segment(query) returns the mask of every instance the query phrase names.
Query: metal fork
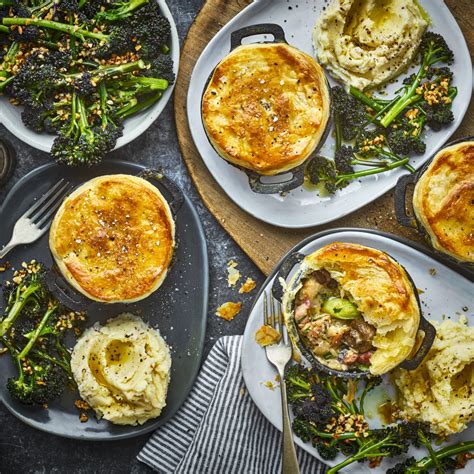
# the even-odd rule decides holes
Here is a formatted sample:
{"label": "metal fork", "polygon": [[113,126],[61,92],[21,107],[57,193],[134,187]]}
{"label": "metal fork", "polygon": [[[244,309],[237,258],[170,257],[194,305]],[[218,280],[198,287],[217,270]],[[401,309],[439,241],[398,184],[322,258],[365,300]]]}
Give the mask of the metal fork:
{"label": "metal fork", "polygon": [[0,250],[0,259],[5,257],[11,249],[21,244],[28,244],[33,242],[40,238],[49,228],[52,220],[52,216],[57,210],[70,189],[70,183],[61,179],[21,216],[15,224],[10,241]]}
{"label": "metal fork", "polygon": [[284,377],[284,370],[292,355],[292,348],[286,328],[282,320],[282,315],[280,306],[272,295],[268,298],[266,293],[264,293],[264,324],[271,326],[280,333],[281,337],[279,343],[266,346],[265,349],[268,360],[277,368],[280,379],[280,385],[282,405],[282,422],[283,430],[282,453],[282,474],[299,474],[300,472],[294,444],[288,409],[285,378]]}

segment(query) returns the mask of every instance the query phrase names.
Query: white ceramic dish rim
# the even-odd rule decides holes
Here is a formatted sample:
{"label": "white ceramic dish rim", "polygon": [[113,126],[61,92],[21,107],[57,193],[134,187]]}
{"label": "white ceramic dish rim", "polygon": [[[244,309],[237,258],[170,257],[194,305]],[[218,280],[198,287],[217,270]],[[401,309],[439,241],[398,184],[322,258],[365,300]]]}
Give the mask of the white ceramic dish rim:
{"label": "white ceramic dish rim", "polygon": [[[335,228],[322,231],[312,235],[306,238],[296,245],[286,254],[282,258],[275,267],[275,268],[262,285],[252,304],[243,337],[243,341],[241,359],[241,364],[244,381],[250,396],[255,404],[260,409],[260,402],[255,392],[256,377],[249,375],[255,371],[248,368],[250,363],[245,348],[246,343],[254,340],[254,334],[250,332],[250,328],[252,319],[252,314],[263,292],[272,287],[273,281],[282,264],[289,255],[306,247],[310,244],[322,238],[334,235],[334,240],[337,240],[338,235],[348,233],[356,233],[362,236],[365,234],[373,238],[381,237],[387,239],[392,240],[403,248],[406,247],[431,259],[438,264],[458,273],[460,278],[464,278],[472,283],[472,279],[464,269],[451,261],[437,255],[428,248],[399,236],[377,230],[360,228]],[[305,443],[295,436],[294,437],[295,443],[307,452],[315,457],[319,460],[331,466],[336,464],[330,461],[325,461],[319,457],[315,448],[309,443]],[[275,403],[275,417],[271,418],[264,411],[260,411],[274,427],[280,431],[282,431],[280,409],[280,402]],[[363,467],[357,464],[358,470],[353,470],[354,465],[343,472],[351,472],[379,474],[379,471]],[[277,396],[280,400],[279,388],[276,388]],[[288,278],[295,272],[293,268]],[[265,354],[263,352],[260,357],[265,358]],[[474,429],[471,423],[470,432]],[[270,365],[269,361],[264,363]]]}
{"label": "white ceramic dish rim", "polygon": [[[32,147],[49,153],[55,137],[54,135],[37,133],[25,127],[20,117],[21,108],[10,104],[6,97],[0,97],[0,124],[2,124],[15,136]],[[161,114],[171,97],[175,86],[173,82],[163,94],[163,96],[150,108],[135,116],[124,121],[124,134],[118,139],[114,150],[124,146],[135,139],[147,130]],[[170,10],[165,0],[155,0],[158,4],[162,14],[170,21],[171,30],[170,53],[174,63],[173,68],[176,78],[179,70],[180,50],[180,44],[176,25]],[[18,117],[15,121],[9,120],[8,115]],[[135,122],[133,128],[131,126],[131,120]],[[13,111],[10,115],[7,110]]]}
{"label": "white ceramic dish rim", "polygon": [[[240,181],[241,177],[237,173],[244,173],[228,165],[229,169],[222,171],[214,160],[221,160],[209,144],[200,117],[200,100],[203,90],[203,81],[194,72],[200,68],[200,63],[210,61],[213,52],[223,36],[229,39],[230,46],[230,32],[250,23],[246,19],[253,13],[259,12],[267,6],[272,0],[255,0],[225,25],[209,43],[202,53],[195,66],[188,91],[187,104],[188,121],[193,140],[207,168],[228,196],[241,208],[254,217],[264,222],[284,228],[306,228],[324,224],[333,221],[353,212],[373,201],[394,187],[399,176],[403,174],[403,170],[394,170],[381,178],[386,184],[379,185],[378,189],[370,192],[370,198],[351,205],[350,201],[342,202],[340,206],[334,206],[323,218],[317,213],[310,218],[291,223],[282,206],[282,212],[275,211],[271,204],[261,203],[253,207],[251,203],[259,202],[251,198],[245,199],[245,195],[253,194],[248,184],[244,190],[236,189],[232,190],[222,182],[221,177],[228,173]],[[416,162],[411,161],[417,170],[447,141],[460,125],[469,105],[472,91],[472,87],[467,87],[463,92],[463,102],[459,104],[459,109],[454,121],[445,131],[443,135],[439,132],[436,142],[425,156],[416,157]],[[426,8],[440,9],[443,16],[449,19],[455,34],[456,53],[459,61],[470,62],[470,54],[461,31],[454,17],[442,0],[436,0],[433,4],[426,2]],[[465,67],[467,76],[463,78],[462,83],[472,84],[472,66]],[[219,58],[212,60],[214,65],[218,63]],[[239,22],[242,17],[246,18],[243,22]],[[287,34],[290,44],[292,38]]]}

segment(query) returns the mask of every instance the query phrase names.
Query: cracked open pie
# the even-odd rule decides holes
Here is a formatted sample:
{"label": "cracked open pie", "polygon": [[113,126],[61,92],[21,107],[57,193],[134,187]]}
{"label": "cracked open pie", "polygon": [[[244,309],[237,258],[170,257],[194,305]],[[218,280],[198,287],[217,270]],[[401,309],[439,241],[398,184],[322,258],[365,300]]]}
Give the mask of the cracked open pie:
{"label": "cracked open pie", "polygon": [[286,288],[282,302],[286,325],[294,342],[303,347],[322,365],[337,371],[366,371],[375,375],[386,373],[407,359],[414,348],[421,315],[415,288],[403,267],[386,254],[378,250],[351,243],[336,242],[322,248],[306,257],[301,264],[300,268]]}
{"label": "cracked open pie", "polygon": [[51,225],[49,243],[55,261],[65,279],[77,290],[92,300],[108,303],[134,302],[145,298],[158,289],[164,281],[173,255],[175,243],[175,226],[168,203],[157,188],[144,179],[134,176],[118,174],[98,177],[81,185],[63,202]]}
{"label": "cracked open pie", "polygon": [[285,43],[256,43],[237,47],[218,64],[204,93],[202,101],[202,116],[205,129],[211,143],[221,157],[235,165],[263,175],[274,175],[288,171],[302,164],[316,148],[323,136],[329,117],[329,92],[323,69],[312,57]]}

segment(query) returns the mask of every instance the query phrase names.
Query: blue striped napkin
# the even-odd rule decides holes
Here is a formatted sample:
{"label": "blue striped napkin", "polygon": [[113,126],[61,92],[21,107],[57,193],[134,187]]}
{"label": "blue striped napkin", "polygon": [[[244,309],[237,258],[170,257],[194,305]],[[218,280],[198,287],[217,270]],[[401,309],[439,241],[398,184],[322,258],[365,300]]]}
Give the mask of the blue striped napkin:
{"label": "blue striped napkin", "polygon": [[[242,336],[226,336],[219,339],[213,347],[199,374],[187,400],[173,418],[165,425],[156,431],[139,454],[137,458],[157,471],[165,473],[240,473],[281,473],[281,433],[272,426],[259,411],[246,391],[240,364]],[[302,474],[321,474],[325,472],[325,465],[298,447],[296,448]]]}

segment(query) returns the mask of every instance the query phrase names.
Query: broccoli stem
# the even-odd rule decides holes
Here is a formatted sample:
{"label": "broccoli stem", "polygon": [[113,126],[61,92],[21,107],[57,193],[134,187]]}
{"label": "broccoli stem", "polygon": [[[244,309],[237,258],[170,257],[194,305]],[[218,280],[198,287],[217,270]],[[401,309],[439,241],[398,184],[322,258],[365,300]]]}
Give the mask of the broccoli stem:
{"label": "broccoli stem", "polygon": [[352,85],[350,88],[350,94],[353,96],[361,102],[377,112],[381,111],[384,107],[385,106],[369,97],[364,93]]}
{"label": "broccoli stem", "polygon": [[385,166],[371,169],[367,170],[358,171],[351,174],[344,175],[340,175],[337,177],[336,186],[340,185],[342,182],[355,179],[361,177],[376,174],[390,170],[398,167],[403,166],[409,162],[409,158],[405,158],[400,160],[390,163]]}
{"label": "broccoli stem", "polygon": [[62,32],[81,39],[85,37],[106,41],[109,37],[108,35],[97,33],[80,28],[76,28],[76,26],[54,21],[35,18],[18,18],[14,17],[10,18],[9,17],[2,20],[3,25],[16,25],[23,26],[34,25],[40,27],[47,28]]}
{"label": "broccoli stem", "polygon": [[118,111],[117,115],[123,119],[129,116],[137,113],[142,111],[146,109],[152,105],[161,98],[163,92],[159,92],[151,97],[143,101],[139,102],[136,99],[136,103],[132,106],[126,106]]}
{"label": "broccoli stem", "polygon": [[158,78],[144,77],[134,77],[133,79],[128,81],[126,80],[121,82],[120,85],[127,87],[138,85],[143,86],[150,91],[160,90],[163,91],[167,89],[169,84],[167,80]]}
{"label": "broccoli stem", "polygon": [[387,445],[388,437],[387,437],[374,444],[370,443],[363,445],[355,455],[349,457],[345,460],[328,470],[325,474],[334,474],[343,468],[357,461],[372,457],[386,457],[390,453],[380,452],[379,449]]}
{"label": "broccoli stem", "polygon": [[437,474],[442,474],[445,472],[444,471],[438,458],[437,457],[435,452],[430,442],[426,437],[422,431],[423,430],[418,430],[418,434],[421,444],[426,448],[433,463],[436,468]]}
{"label": "broccoli stem", "polygon": [[0,69],[0,92],[13,80],[14,76],[4,68],[9,66],[15,59],[19,49],[19,45],[17,42],[13,42],[7,52],[3,58],[3,62],[2,69]]}
{"label": "broccoli stem", "polygon": [[39,282],[35,282],[31,284],[23,291],[24,287],[25,286],[19,285],[16,290],[15,301],[8,313],[7,317],[1,321],[0,326],[0,336],[3,336],[11,327],[27,303],[34,294],[39,290],[41,286]]}
{"label": "broccoli stem", "polygon": [[54,314],[58,307],[57,305],[53,305],[47,310],[39,324],[35,330],[32,336],[26,345],[19,354],[17,358],[21,360],[24,359],[38,339],[44,327],[48,321],[50,317]]}
{"label": "broccoli stem", "polygon": [[[454,456],[468,452],[474,451],[474,441],[469,441],[467,442],[462,442],[441,448],[435,451],[434,452],[436,459],[439,461],[445,458]],[[436,466],[431,455],[429,455],[417,461],[414,465],[407,468],[406,474],[418,474],[425,473],[426,471]]]}

